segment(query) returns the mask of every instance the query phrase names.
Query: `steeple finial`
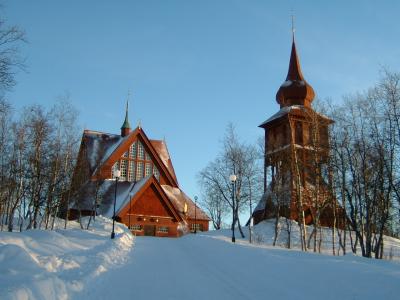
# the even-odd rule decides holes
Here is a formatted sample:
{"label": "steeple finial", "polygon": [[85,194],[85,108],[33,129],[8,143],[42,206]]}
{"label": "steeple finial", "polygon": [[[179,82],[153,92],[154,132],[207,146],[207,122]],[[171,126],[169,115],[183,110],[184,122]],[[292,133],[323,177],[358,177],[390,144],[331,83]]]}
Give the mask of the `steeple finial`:
{"label": "steeple finial", "polygon": [[131,128],[129,123],[128,116],[129,105],[130,91],[128,91],[128,96],[126,102],[126,110],[125,119],[123,124],[121,128],[121,136],[123,136],[123,137],[129,134]]}
{"label": "steeple finial", "polygon": [[291,21],[292,36],[293,42],[295,38],[295,30],[294,19],[295,15],[294,17],[294,12],[292,8]]}

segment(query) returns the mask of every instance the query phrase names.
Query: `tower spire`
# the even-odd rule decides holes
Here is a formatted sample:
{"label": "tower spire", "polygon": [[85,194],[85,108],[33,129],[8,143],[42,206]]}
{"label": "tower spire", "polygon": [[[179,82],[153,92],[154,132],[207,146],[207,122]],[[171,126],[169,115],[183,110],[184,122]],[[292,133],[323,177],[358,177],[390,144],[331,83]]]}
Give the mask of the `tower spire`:
{"label": "tower spire", "polygon": [[315,95],[313,88],[306,81],[303,76],[296,48],[295,35],[294,19],[294,15],[292,15],[292,45],[289,64],[286,80],[280,87],[276,95],[276,99],[281,107],[296,105],[302,105],[310,107],[312,102]]}
{"label": "tower spire", "polygon": [[126,108],[125,119],[123,124],[121,128],[121,136],[123,137],[129,134],[131,128],[130,125],[128,118],[129,102],[130,95],[130,91],[128,91],[128,96],[126,102]]}
{"label": "tower spire", "polygon": [[290,59],[287,77],[286,80],[304,80],[302,73],[300,64],[299,59],[297,54],[296,45],[294,37],[294,33],[293,32],[292,46]]}

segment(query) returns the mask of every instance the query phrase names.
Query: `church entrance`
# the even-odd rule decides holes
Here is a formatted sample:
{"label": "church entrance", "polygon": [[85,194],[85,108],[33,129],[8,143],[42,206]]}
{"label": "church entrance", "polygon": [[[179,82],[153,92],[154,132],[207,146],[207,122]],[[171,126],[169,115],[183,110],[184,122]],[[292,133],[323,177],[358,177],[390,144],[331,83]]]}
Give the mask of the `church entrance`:
{"label": "church entrance", "polygon": [[145,225],[144,228],[144,235],[147,236],[155,236],[156,226],[154,225]]}

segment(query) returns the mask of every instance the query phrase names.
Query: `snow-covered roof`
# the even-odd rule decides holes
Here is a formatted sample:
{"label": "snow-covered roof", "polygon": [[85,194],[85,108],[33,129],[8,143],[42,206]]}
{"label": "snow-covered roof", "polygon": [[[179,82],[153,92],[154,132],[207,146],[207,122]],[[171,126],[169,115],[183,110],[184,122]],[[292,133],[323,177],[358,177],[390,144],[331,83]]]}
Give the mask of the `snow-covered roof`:
{"label": "snow-covered roof", "polygon": [[[176,210],[181,214],[184,210],[184,206],[186,202],[188,208],[187,212],[187,216],[192,219],[196,219],[195,218],[203,220],[209,220],[209,217],[203,212],[204,211],[197,206],[195,206],[195,204],[183,191],[178,188],[173,187],[168,185],[161,185],[161,186],[166,194],[173,204]],[[195,207],[196,207],[196,211],[195,212]]]}
{"label": "snow-covered roof", "polygon": [[172,163],[169,152],[167,146],[165,142],[160,140],[150,140],[150,142],[158,154],[164,164],[167,168],[170,173],[174,178],[177,183],[177,179]]}
{"label": "snow-covered roof", "polygon": [[83,140],[85,144],[85,148],[88,162],[92,174],[98,166],[103,163],[105,159],[109,157],[114,150],[120,145],[124,138],[119,135],[89,130],[85,130],[83,134]]}
{"label": "snow-covered roof", "polygon": [[292,111],[292,110],[296,109],[301,110],[299,109],[304,109],[304,107],[300,105],[292,105],[294,106],[289,106],[281,108],[279,111],[265,121],[260,125],[260,127],[272,121],[280,118],[286,115]]}
{"label": "snow-covered roof", "polygon": [[[262,127],[267,124],[284,116],[290,113],[295,110],[300,111],[300,110],[303,111],[309,110],[309,108],[307,108],[302,105],[294,105],[290,106],[286,106],[282,108],[276,113],[261,124],[259,127]],[[322,118],[328,121],[332,122],[330,118],[325,115],[321,114],[322,113],[317,113],[318,117]]]}
{"label": "snow-covered roof", "polygon": [[[142,188],[150,180],[155,177],[151,176],[148,176],[136,182],[120,181],[118,182],[116,198],[115,197],[115,180],[91,181],[87,182],[81,189],[79,194],[72,202],[71,209],[90,211],[93,209],[96,195],[97,195],[97,214],[111,218],[113,215],[113,210],[114,198],[116,202],[116,216]],[[195,218],[203,220],[209,220],[209,217],[205,214],[201,208],[197,207],[195,213],[195,204],[181,189],[166,185],[160,185],[175,209],[179,214],[183,214],[185,202],[188,207],[187,216],[193,219]]]}
{"label": "snow-covered roof", "polygon": [[116,180],[91,181],[87,182],[81,189],[77,197],[73,200],[72,209],[89,210],[89,211],[93,209],[96,195],[97,193],[97,205],[98,203],[97,213],[100,215],[111,218],[113,215],[113,210],[114,198],[116,201],[116,214],[130,202],[130,195],[134,196],[151,177],[151,175],[136,182],[120,181],[118,182],[116,199],[115,197],[115,188]]}

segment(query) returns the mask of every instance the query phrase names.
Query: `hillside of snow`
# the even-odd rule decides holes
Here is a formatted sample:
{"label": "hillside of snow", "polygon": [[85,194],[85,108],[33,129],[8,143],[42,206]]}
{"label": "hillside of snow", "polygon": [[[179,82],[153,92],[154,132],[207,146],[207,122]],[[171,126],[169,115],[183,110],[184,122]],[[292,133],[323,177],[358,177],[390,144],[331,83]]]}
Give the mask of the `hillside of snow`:
{"label": "hillside of snow", "polygon": [[[117,224],[115,241],[110,239],[111,221],[104,218],[97,218],[90,230],[80,230],[78,223],[70,222],[69,229],[50,231],[32,230],[19,233],[0,232],[0,299],[192,299],[295,299],[397,299],[400,294],[400,263],[396,261],[367,259],[350,253],[345,256],[337,256],[301,252],[295,249],[285,249],[271,246],[273,235],[273,222],[264,222],[254,228],[255,244],[249,244],[247,239],[241,239],[236,231],[237,243],[231,243],[229,230],[214,231],[187,235],[181,238],[133,237],[124,225]],[[292,226],[292,246],[296,248],[296,227]],[[329,253],[329,233],[325,232],[327,240],[324,252]],[[286,242],[283,230],[278,240],[278,244]],[[399,250],[400,241],[393,239],[392,246]]]}
{"label": "hillside of snow", "polygon": [[[355,241],[355,233],[347,231],[339,230],[332,231],[332,228],[321,227],[317,232],[316,241],[317,246],[316,248],[319,253],[318,247],[320,239],[321,241],[320,252],[324,254],[332,255],[334,250],[335,255],[343,255],[343,250],[340,246],[339,239],[339,235],[342,236],[342,240],[345,240],[346,252],[347,254],[351,252],[351,238]],[[297,222],[288,220],[284,218],[280,218],[277,227],[278,234],[276,242],[276,247],[287,248],[289,244],[291,249],[297,249],[301,250],[301,245],[299,228]],[[271,219],[262,222],[253,227],[252,231],[253,235],[253,243],[255,244],[272,246],[275,238],[275,219]],[[383,259],[396,260],[400,261],[400,240],[392,237],[384,236],[384,242]],[[308,251],[313,251],[314,247],[314,235],[312,237],[313,227],[312,225],[306,226]],[[242,229],[247,237],[249,236],[248,227]],[[359,245],[357,248],[357,254],[361,255],[361,250]],[[290,228],[290,233],[288,232],[288,228]]]}
{"label": "hillside of snow", "polygon": [[59,229],[53,231],[47,230],[31,230],[20,232],[0,232],[0,299],[74,299],[76,294],[99,278],[102,274],[118,267],[127,262],[133,245],[133,238],[124,225],[118,224],[114,230],[117,234],[115,239],[111,242],[110,235],[112,223],[109,219],[98,217],[89,230],[81,230],[79,224],[75,222],[69,222],[67,230]]}

